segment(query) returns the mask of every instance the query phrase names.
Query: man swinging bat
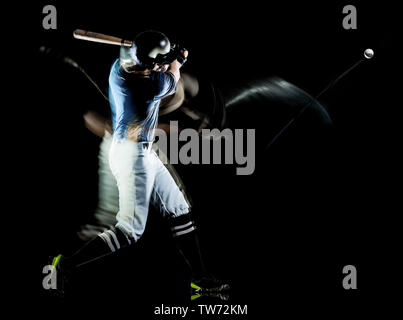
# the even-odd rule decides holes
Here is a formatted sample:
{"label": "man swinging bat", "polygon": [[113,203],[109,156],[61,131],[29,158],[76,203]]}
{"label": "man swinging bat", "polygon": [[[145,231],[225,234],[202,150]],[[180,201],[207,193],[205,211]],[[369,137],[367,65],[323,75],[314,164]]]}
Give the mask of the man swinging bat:
{"label": "man swinging bat", "polygon": [[176,59],[167,64],[166,55],[172,51],[170,41],[163,33],[155,31],[146,31],[137,35],[133,42],[128,42],[107,36],[109,43],[118,43],[127,48],[125,58],[117,59],[112,65],[109,78],[109,97],[112,116],[112,139],[109,151],[109,166],[116,181],[119,199],[119,209],[116,216],[116,225],[103,232],[87,243],[73,255],[68,257],[59,255],[52,259],[53,270],[57,270],[58,291],[63,292],[65,277],[79,266],[133,244],[141,237],[145,229],[150,203],[154,205],[161,214],[168,219],[175,242],[190,267],[192,274],[191,289],[196,292],[219,292],[229,289],[229,285],[207,274],[201,257],[195,225],[190,215],[190,208],[186,199],[170,173],[152,149],[154,134],[158,121],[158,111],[161,99],[175,93],[180,76],[180,69],[189,54],[185,49],[177,53]]}

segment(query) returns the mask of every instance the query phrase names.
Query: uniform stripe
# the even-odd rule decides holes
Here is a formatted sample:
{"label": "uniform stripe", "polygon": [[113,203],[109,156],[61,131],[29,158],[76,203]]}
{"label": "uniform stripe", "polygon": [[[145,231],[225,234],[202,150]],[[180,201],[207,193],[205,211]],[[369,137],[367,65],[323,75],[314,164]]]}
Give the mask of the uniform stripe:
{"label": "uniform stripe", "polygon": [[112,237],[115,243],[117,249],[120,249],[120,244],[114,232],[110,230],[105,231],[110,234]]}
{"label": "uniform stripe", "polygon": [[108,245],[112,252],[115,252],[116,251],[109,237],[106,233],[102,233],[98,235],[108,244]]}
{"label": "uniform stripe", "polygon": [[192,225],[192,221],[189,222],[183,225],[172,227],[171,230],[174,231],[180,229],[185,228],[191,225]]}
{"label": "uniform stripe", "polygon": [[194,226],[193,226],[189,228],[181,231],[179,231],[175,233],[174,234],[175,237],[178,236],[189,233],[190,232],[196,229],[195,228]]}

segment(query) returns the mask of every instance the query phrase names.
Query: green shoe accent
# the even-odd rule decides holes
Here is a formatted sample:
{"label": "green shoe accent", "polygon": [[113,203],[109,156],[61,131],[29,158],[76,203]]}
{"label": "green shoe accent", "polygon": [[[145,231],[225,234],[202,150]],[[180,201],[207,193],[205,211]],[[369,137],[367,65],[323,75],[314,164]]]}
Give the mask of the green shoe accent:
{"label": "green shoe accent", "polygon": [[202,287],[197,286],[195,283],[191,282],[191,288],[198,290],[202,289],[200,288]]}
{"label": "green shoe accent", "polygon": [[192,301],[202,296],[198,294],[195,295],[192,295],[191,297],[191,301]]}
{"label": "green shoe accent", "polygon": [[52,267],[55,268],[56,268],[56,267],[60,260],[62,256],[62,254],[57,255],[59,256],[54,257],[53,261],[52,262]]}

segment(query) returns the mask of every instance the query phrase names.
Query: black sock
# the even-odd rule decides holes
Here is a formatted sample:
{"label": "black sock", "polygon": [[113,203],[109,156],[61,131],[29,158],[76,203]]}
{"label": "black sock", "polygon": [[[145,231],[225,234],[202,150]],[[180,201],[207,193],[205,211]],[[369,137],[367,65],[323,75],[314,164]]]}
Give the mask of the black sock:
{"label": "black sock", "polygon": [[65,257],[63,260],[63,264],[66,269],[70,270],[81,265],[97,259],[110,254],[122,248],[134,243],[134,239],[130,237],[117,228],[112,228],[100,234],[93,239],[87,242],[86,244],[70,257]]}
{"label": "black sock", "polygon": [[172,218],[170,221],[172,234],[174,238],[177,247],[191,270],[193,278],[199,279],[206,273],[204,264],[202,259],[199,242],[194,223],[191,219],[190,214],[185,214],[176,218]]}

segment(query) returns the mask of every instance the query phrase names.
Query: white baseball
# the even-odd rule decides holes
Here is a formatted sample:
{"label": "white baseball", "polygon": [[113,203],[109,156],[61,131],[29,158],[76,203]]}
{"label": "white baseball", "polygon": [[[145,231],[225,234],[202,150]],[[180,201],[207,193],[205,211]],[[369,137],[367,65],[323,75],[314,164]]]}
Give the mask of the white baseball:
{"label": "white baseball", "polygon": [[374,51],[371,49],[369,48],[365,50],[364,53],[364,57],[368,59],[371,59],[374,55]]}

